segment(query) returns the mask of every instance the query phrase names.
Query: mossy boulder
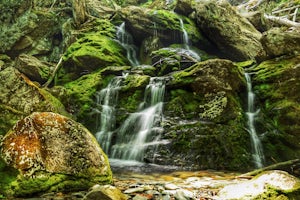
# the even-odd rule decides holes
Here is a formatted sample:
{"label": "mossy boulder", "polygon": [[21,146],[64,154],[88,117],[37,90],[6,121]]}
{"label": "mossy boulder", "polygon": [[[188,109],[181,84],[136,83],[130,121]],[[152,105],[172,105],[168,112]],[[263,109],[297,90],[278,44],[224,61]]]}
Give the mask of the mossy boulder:
{"label": "mossy boulder", "polygon": [[224,55],[219,55],[234,61],[240,61],[252,59],[258,57],[265,57],[265,53],[263,48],[260,42],[261,33],[257,31],[253,25],[245,18],[241,17],[237,12],[228,2],[224,1],[207,1],[196,5],[196,15],[197,23],[200,27],[201,31],[213,42],[222,53]]}
{"label": "mossy boulder", "polygon": [[1,112],[0,125],[0,135],[5,134],[16,122],[18,120],[36,111],[51,111],[63,114],[69,116],[65,109],[64,105],[56,98],[44,89],[40,88],[37,84],[34,83],[21,73],[13,67],[5,67],[0,73],[0,108]]}
{"label": "mossy boulder", "polygon": [[8,196],[29,196],[41,193],[55,191],[75,191],[87,189],[96,183],[101,184],[112,183],[112,175],[107,157],[103,152],[97,141],[89,131],[80,124],[64,116],[50,112],[36,112],[17,122],[15,126],[6,134],[1,143],[1,156],[8,166],[18,170],[19,174],[12,182],[8,182],[1,187],[0,191]]}
{"label": "mossy boulder", "polygon": [[[253,164],[251,160],[251,155],[249,151],[249,141],[250,139],[247,132],[243,129],[243,120],[234,120],[222,124],[210,123],[206,121],[186,120],[182,121],[182,118],[169,118],[165,116],[167,120],[163,122],[165,131],[165,132],[162,138],[163,139],[171,142],[166,145],[159,145],[155,152],[156,152],[154,160],[157,163],[165,165],[173,165],[182,167],[186,169],[194,170],[205,169],[231,170],[238,171],[245,171],[252,168]],[[150,155],[145,155],[150,157]]]}
{"label": "mossy boulder", "polygon": [[257,125],[265,135],[265,140],[268,141],[265,152],[268,157],[272,157],[279,161],[281,161],[298,158],[300,154],[300,135],[299,137],[300,129],[299,123],[300,117],[299,95],[300,93],[300,72],[299,68],[300,56],[294,56],[292,57],[284,57],[266,61],[253,68],[255,73],[253,77],[254,85],[254,89],[261,104],[261,110],[264,116],[264,120]]}
{"label": "mossy boulder", "polygon": [[15,66],[19,71],[27,76],[31,81],[35,81],[41,84],[45,83],[48,79],[50,76],[52,69],[53,71],[53,65],[52,67],[49,63],[43,62],[36,58],[36,57],[24,54],[22,54],[16,59],[16,63]]}
{"label": "mossy boulder", "polygon": [[263,33],[261,40],[263,47],[270,57],[276,57],[284,55],[298,55],[300,52],[300,36],[299,32],[295,31],[287,31],[289,30],[284,31],[283,29],[277,28],[273,28]]}
{"label": "mossy boulder", "polygon": [[205,169],[209,168],[218,169],[228,169],[233,170],[248,169],[254,166],[251,160],[250,147],[250,136],[244,128],[245,124],[241,99],[242,98],[239,94],[244,87],[244,79],[240,71],[239,67],[230,61],[219,59],[212,59],[203,62],[199,62],[188,68],[177,72],[172,73],[172,77],[167,86],[166,96],[164,110],[164,119],[162,123],[164,130],[162,138],[171,142],[166,145],[160,145],[157,150],[155,158],[156,162],[163,164],[171,164],[189,167],[192,169]]}
{"label": "mossy boulder", "polygon": [[57,84],[61,84],[69,82],[74,80],[78,78],[82,75],[94,71],[98,69],[103,69],[109,66],[123,66],[129,63],[126,57],[124,56],[125,54],[123,47],[111,38],[101,35],[94,34],[90,34],[83,37],[79,39],[68,48],[63,58],[64,62],[59,74]]}

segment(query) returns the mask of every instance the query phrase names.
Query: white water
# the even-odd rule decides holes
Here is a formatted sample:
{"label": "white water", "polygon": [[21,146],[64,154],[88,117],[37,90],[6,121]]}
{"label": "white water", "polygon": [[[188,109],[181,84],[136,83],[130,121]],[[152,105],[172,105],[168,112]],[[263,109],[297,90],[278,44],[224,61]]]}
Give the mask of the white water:
{"label": "white water", "polygon": [[247,93],[248,93],[247,97],[247,102],[248,106],[246,114],[248,119],[248,124],[247,122],[248,127],[248,131],[251,137],[252,150],[252,154],[254,162],[256,167],[259,168],[263,167],[264,157],[262,145],[255,128],[255,119],[257,115],[259,112],[259,110],[256,110],[254,104],[255,99],[255,95],[252,90],[252,83],[250,75],[247,73],[245,73],[245,77],[247,82]]}
{"label": "white water", "polygon": [[108,153],[111,145],[112,134],[116,124],[115,113],[117,103],[118,99],[118,91],[120,90],[120,86],[122,82],[126,75],[122,76],[118,76],[113,78],[106,88],[102,89],[101,91],[97,93],[96,99],[96,103],[97,105],[100,109],[100,120],[96,120],[96,121],[100,121],[100,125],[97,125],[97,128],[98,132],[96,133],[96,137],[101,146],[106,153]]}
{"label": "white water", "polygon": [[161,143],[165,144],[167,141],[160,141],[160,133],[161,131],[160,124],[162,117],[163,106],[163,102],[165,87],[164,79],[162,78],[153,77],[150,80],[150,84],[146,87],[144,101],[140,106],[141,110],[137,112],[130,115],[125,121],[118,132],[116,144],[112,146],[112,158],[116,158],[126,160],[132,160],[143,161],[145,151],[147,147],[151,146],[155,146]]}
{"label": "white water", "polygon": [[183,20],[180,17],[180,25],[182,32],[182,38],[184,47],[189,53],[192,57],[199,61],[201,60],[201,58],[195,51],[191,50],[190,45],[190,40],[187,32],[184,26]]}
{"label": "white water", "polygon": [[125,29],[125,22],[124,22],[118,27],[117,28],[117,39],[122,47],[126,50],[127,56],[127,58],[132,66],[136,66],[139,65],[139,62],[137,58],[137,53],[136,47],[133,43],[133,41],[132,37]]}

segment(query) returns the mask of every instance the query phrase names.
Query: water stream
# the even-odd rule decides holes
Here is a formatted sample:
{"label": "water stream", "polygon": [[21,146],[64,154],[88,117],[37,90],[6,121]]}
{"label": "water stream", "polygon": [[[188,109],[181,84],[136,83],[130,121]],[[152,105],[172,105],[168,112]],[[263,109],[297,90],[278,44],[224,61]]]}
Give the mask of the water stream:
{"label": "water stream", "polygon": [[131,35],[125,30],[125,22],[124,22],[119,26],[117,28],[117,40],[120,44],[126,51],[127,55],[127,58],[132,66],[136,66],[139,65],[139,62],[137,58],[137,47],[133,44],[133,40]]}
{"label": "water stream", "polygon": [[98,132],[96,133],[96,137],[105,152],[109,152],[109,149],[111,145],[112,134],[116,127],[116,119],[115,115],[116,107],[118,99],[118,92],[119,92],[122,81],[126,76],[126,74],[122,76],[117,76],[113,78],[110,82],[107,87],[98,92],[96,96],[96,104],[98,107],[100,111],[100,119],[96,120],[96,122],[100,122],[101,123],[97,124],[97,128]]}
{"label": "water stream", "polygon": [[199,61],[201,60],[201,57],[194,51],[190,48],[190,40],[187,32],[184,26],[183,20],[180,17],[180,25],[182,32],[182,39],[184,47],[185,50],[188,51],[189,54],[194,58]]}
{"label": "water stream", "polygon": [[264,159],[263,148],[255,127],[255,123],[256,117],[259,112],[259,109],[256,110],[254,102],[255,102],[255,95],[252,89],[252,84],[251,77],[249,73],[245,73],[245,77],[247,82],[247,110],[246,114],[248,119],[247,128],[248,126],[248,131],[251,137],[252,150],[252,154],[254,162],[256,167],[259,168],[263,167]]}
{"label": "water stream", "polygon": [[148,85],[145,90],[144,101],[140,105],[138,111],[132,114],[128,117],[120,128],[117,135],[116,142],[112,147],[112,153],[111,157],[114,158],[126,160],[130,160],[143,161],[144,157],[145,150],[150,146],[154,147],[158,144],[167,142],[160,140],[160,134],[162,131],[160,124],[162,117],[163,105],[163,101],[165,89],[165,78],[156,77],[152,77]]}

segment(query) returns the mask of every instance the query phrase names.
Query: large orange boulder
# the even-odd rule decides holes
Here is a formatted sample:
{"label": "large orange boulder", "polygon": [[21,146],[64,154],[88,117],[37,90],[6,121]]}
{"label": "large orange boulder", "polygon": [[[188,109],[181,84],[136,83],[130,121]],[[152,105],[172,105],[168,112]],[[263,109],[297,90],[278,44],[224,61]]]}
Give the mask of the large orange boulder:
{"label": "large orange boulder", "polygon": [[[36,112],[17,122],[13,129],[8,132],[2,140],[1,155],[7,165],[19,171],[19,176],[13,181],[2,185],[0,191],[9,195],[20,196],[29,195],[42,192],[86,189],[95,184],[106,184],[112,182],[112,175],[107,157],[92,134],[84,127],[80,124],[68,118],[58,114],[50,112]],[[1,191],[2,187],[5,191]]]}

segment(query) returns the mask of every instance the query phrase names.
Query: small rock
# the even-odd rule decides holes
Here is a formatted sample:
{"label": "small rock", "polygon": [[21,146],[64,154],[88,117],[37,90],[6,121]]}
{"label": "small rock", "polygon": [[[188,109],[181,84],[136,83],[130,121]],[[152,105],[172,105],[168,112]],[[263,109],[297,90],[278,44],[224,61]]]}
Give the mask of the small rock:
{"label": "small rock", "polygon": [[113,186],[107,185],[102,186],[98,185],[94,185],[96,186],[93,186],[91,191],[88,193],[86,195],[83,199],[84,200],[99,200],[97,199],[106,200],[125,200],[129,199],[125,196],[127,195],[122,194],[120,190]]}
{"label": "small rock", "polygon": [[166,184],[164,185],[165,189],[170,190],[175,190],[179,188],[177,185],[170,183],[171,184]]}
{"label": "small rock", "polygon": [[145,189],[142,187],[138,187],[136,188],[130,188],[124,191],[125,194],[129,194],[139,192],[143,192]]}
{"label": "small rock", "polygon": [[133,197],[133,200],[148,200],[148,198],[144,196],[140,195],[135,195],[137,196]]}

